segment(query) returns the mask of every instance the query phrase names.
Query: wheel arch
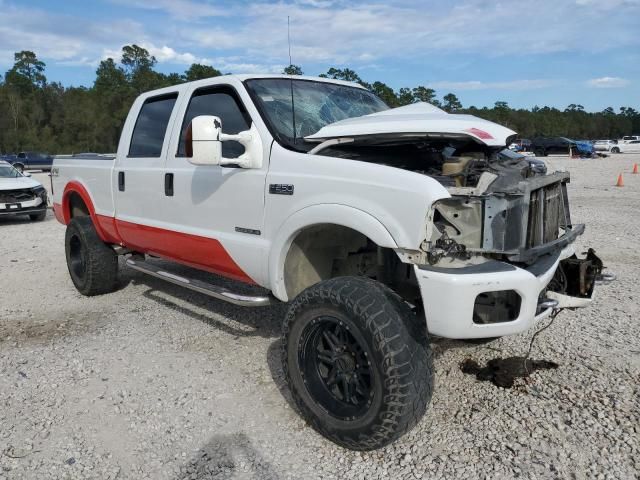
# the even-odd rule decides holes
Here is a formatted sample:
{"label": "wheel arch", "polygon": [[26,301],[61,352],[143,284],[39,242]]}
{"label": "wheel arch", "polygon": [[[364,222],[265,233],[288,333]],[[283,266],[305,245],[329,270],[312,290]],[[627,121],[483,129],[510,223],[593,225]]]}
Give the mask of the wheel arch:
{"label": "wheel arch", "polygon": [[[287,288],[287,268],[292,266],[287,261],[295,241],[305,235],[312,236],[318,229],[329,228],[335,232],[339,230],[349,238],[356,242],[356,234],[380,247],[397,248],[397,243],[382,223],[377,219],[368,213],[358,209],[338,204],[324,204],[307,207],[291,215],[278,229],[276,237],[273,242],[269,259],[269,277],[272,294],[284,302],[294,298],[294,293],[315,283],[308,284],[309,278],[296,286]],[[316,281],[325,280],[320,278]]]}
{"label": "wheel arch", "polygon": [[120,240],[115,227],[115,219],[96,214],[93,200],[90,194],[83,184],[74,180],[67,183],[62,196],[62,217],[63,223],[68,224],[74,216],[89,216],[100,239],[106,243],[119,243]]}

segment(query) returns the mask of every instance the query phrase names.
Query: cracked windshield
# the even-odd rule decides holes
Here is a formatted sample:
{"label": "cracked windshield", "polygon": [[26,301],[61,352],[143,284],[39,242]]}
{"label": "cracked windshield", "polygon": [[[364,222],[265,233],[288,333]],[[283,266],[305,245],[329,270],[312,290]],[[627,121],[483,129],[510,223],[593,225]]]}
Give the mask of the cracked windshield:
{"label": "cracked windshield", "polygon": [[[276,133],[282,142],[304,148],[300,139],[313,134],[326,125],[345,119],[369,114],[388,109],[387,105],[369,91],[360,88],[313,81],[282,79],[258,79],[245,82],[258,101],[266,121]],[[292,102],[294,106],[295,116],[292,114]]]}

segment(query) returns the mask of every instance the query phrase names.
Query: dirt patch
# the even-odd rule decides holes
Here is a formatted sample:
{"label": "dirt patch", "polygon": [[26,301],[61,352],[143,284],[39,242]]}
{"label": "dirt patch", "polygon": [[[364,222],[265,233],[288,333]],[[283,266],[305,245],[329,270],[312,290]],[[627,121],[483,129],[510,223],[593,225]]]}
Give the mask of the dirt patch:
{"label": "dirt patch", "polygon": [[22,344],[27,343],[48,343],[63,337],[80,334],[95,330],[107,322],[104,314],[97,312],[88,312],[80,314],[68,314],[64,316],[31,317],[23,318],[3,318],[0,322],[0,344],[9,342]]}
{"label": "dirt patch", "polygon": [[516,378],[528,378],[535,370],[556,369],[560,366],[555,362],[544,360],[536,360],[526,359],[520,356],[513,356],[504,359],[500,358],[493,359],[488,361],[486,366],[482,367],[473,359],[467,358],[460,364],[460,368],[463,373],[475,375],[478,381],[489,381],[498,387],[509,388],[513,387]]}

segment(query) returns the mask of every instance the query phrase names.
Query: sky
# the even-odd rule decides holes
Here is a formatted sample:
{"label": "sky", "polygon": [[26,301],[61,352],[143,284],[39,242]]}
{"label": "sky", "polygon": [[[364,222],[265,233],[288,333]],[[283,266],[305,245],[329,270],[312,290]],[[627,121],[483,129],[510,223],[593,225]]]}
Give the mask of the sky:
{"label": "sky", "polygon": [[46,78],[69,86],[92,85],[98,63],[109,56],[118,61],[122,45],[135,43],[148,49],[158,60],[157,69],[165,73],[182,72],[193,62],[211,65],[226,73],[279,73],[288,64],[287,19],[289,15],[292,63],[301,66],[305,74],[316,75],[327,71],[329,67],[352,68],[366,81],[381,80],[395,89],[422,85],[434,88],[440,97],[449,92],[455,93],[465,106],[492,106],[495,101],[505,101],[517,109],[546,105],[563,108],[572,103],[582,105],[590,111],[629,106],[640,110],[640,0],[448,0],[351,0],[285,0],[274,2],[251,0],[0,0],[0,74],[11,68],[15,51],[32,50],[46,63]]}

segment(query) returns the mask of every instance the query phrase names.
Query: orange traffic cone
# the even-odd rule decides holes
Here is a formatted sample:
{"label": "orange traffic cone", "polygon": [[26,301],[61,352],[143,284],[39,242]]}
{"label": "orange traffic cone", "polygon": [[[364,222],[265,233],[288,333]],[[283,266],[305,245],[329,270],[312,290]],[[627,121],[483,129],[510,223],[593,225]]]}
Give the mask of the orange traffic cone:
{"label": "orange traffic cone", "polygon": [[622,174],[619,174],[616,185],[614,186],[619,187],[623,187],[624,185],[623,178]]}
{"label": "orange traffic cone", "polygon": [[632,174],[636,174],[640,173],[638,171],[638,164],[636,163],[634,163],[633,170],[632,169]]}

